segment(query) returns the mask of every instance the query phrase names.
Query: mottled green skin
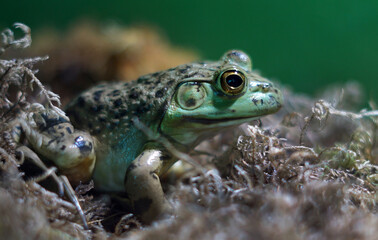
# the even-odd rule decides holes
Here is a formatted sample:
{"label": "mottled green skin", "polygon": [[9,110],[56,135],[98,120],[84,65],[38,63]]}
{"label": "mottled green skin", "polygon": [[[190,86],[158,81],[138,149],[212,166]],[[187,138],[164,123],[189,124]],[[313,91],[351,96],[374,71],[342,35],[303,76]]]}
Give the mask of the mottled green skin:
{"label": "mottled green skin", "polygon": [[[132,118],[136,117],[156,134],[161,134],[168,138],[180,151],[189,151],[203,139],[211,136],[220,129],[245,122],[276,111],[281,107],[282,99],[281,93],[267,80],[252,72],[250,60],[247,55],[239,51],[233,51],[226,54],[219,62],[200,62],[187,64],[163,71],[143,76],[133,82],[104,84],[94,87],[83,93],[68,106],[66,112],[76,128],[88,131],[97,138],[96,150],[97,160],[93,175],[96,187],[103,190],[118,191],[124,191],[124,182],[127,169],[137,156],[142,153],[148,141],[147,137],[133,125]],[[247,83],[243,93],[236,96],[228,95],[220,89],[218,79],[219,75],[223,70],[228,68],[237,69],[245,74]],[[192,84],[202,88],[206,94],[198,108],[191,110],[181,108],[177,101],[177,90],[189,81],[190,83],[188,90]],[[156,148],[164,149],[155,143]],[[172,164],[171,160],[165,164]],[[263,84],[266,88],[262,89]]]}

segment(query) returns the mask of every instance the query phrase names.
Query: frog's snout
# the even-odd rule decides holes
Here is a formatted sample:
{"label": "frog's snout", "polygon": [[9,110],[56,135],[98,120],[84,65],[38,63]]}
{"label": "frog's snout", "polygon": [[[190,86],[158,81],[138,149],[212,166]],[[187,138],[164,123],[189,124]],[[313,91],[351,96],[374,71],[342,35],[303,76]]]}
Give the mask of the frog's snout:
{"label": "frog's snout", "polygon": [[266,81],[251,81],[249,84],[249,97],[253,104],[251,105],[253,109],[258,109],[260,113],[264,112],[264,114],[274,113],[280,109],[282,105],[283,97],[281,92],[273,83]]}

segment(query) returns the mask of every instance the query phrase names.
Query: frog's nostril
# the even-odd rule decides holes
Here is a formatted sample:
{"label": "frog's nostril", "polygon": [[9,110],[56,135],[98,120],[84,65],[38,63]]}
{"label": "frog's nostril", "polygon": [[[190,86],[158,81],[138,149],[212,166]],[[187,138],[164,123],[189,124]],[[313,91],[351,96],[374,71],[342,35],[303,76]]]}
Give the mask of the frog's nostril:
{"label": "frog's nostril", "polygon": [[271,91],[272,87],[272,84],[271,83],[261,82],[253,82],[255,83],[250,83],[250,88],[248,89],[252,92],[261,92],[265,93]]}
{"label": "frog's nostril", "polygon": [[260,84],[260,87],[263,92],[268,92],[271,87],[271,84],[269,83],[262,83],[264,84]]}

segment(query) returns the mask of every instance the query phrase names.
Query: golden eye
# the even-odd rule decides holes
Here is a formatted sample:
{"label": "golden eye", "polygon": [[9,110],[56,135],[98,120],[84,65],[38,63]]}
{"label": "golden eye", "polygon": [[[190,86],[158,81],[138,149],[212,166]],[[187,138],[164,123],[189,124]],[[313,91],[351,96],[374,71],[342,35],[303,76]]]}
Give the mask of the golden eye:
{"label": "golden eye", "polygon": [[236,70],[229,70],[224,72],[223,72],[220,78],[221,86],[223,90],[225,93],[235,95],[240,93],[243,91],[245,84],[245,78],[244,74]]}

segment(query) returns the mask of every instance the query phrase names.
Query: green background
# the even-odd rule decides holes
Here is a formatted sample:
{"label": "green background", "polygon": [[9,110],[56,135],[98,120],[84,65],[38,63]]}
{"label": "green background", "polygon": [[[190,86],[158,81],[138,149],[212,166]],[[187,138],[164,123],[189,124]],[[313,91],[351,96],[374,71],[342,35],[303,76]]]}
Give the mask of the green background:
{"label": "green background", "polygon": [[187,1],[171,0],[149,1],[84,1],[80,0],[32,1],[2,1],[1,6],[0,24],[2,28],[10,26],[15,21],[23,22],[35,30],[45,26],[55,27],[63,30],[78,20],[85,18],[94,19],[104,23],[112,21],[125,25],[144,23],[156,26],[176,45],[196,49],[205,59],[217,59],[228,49],[243,49],[252,56],[254,67],[260,70],[264,76],[277,80],[299,92],[313,93],[324,89],[327,84],[345,82],[349,80],[355,80],[361,83],[369,98],[377,101],[378,75],[378,1],[370,0],[264,0],[259,1],[247,0],[220,0],[216,1],[196,0]]}

